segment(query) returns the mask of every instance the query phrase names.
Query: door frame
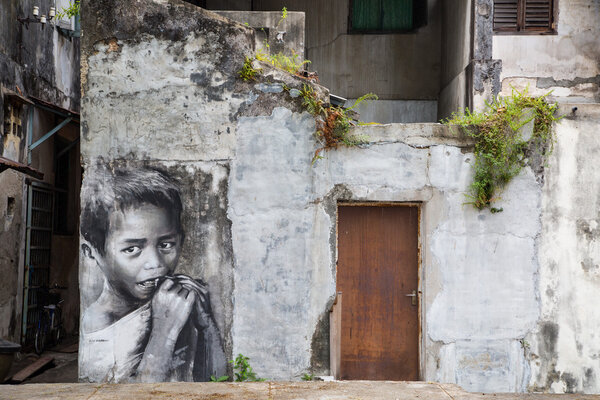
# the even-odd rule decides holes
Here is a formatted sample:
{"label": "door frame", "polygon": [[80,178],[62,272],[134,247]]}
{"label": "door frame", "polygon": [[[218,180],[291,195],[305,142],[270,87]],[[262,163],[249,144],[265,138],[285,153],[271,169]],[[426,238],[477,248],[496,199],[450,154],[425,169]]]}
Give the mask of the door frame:
{"label": "door frame", "polygon": [[423,208],[426,203],[418,201],[401,201],[397,202],[391,201],[364,201],[338,200],[336,204],[335,227],[335,271],[336,293],[337,295],[337,269],[339,256],[338,252],[339,240],[339,207],[342,206],[346,207],[350,206],[363,207],[416,207],[418,214],[417,219],[418,223],[417,240],[417,273],[418,281],[417,285],[418,299],[418,341],[419,345],[418,352],[419,366],[418,377],[419,381],[423,381],[425,376],[425,367],[426,363],[425,356],[425,335],[423,335],[425,324],[425,310],[424,306],[425,292],[425,287],[424,283],[425,277],[423,265],[423,243],[425,242],[424,231],[421,227],[425,222],[423,219],[425,214]]}

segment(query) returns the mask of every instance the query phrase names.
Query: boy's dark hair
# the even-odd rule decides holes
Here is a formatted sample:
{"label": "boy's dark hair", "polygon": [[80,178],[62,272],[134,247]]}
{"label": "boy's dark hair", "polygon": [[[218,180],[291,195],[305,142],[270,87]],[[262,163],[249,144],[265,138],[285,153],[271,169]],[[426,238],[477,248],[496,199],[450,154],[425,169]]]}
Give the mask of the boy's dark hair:
{"label": "boy's dark hair", "polygon": [[183,236],[183,230],[181,224],[182,204],[179,189],[175,182],[163,172],[148,168],[134,169],[97,170],[97,177],[93,183],[88,183],[86,189],[81,191],[85,203],[81,215],[81,234],[101,255],[105,254],[106,239],[110,226],[110,214],[116,210],[121,210],[146,204],[151,204],[166,210],[171,214],[178,232]]}

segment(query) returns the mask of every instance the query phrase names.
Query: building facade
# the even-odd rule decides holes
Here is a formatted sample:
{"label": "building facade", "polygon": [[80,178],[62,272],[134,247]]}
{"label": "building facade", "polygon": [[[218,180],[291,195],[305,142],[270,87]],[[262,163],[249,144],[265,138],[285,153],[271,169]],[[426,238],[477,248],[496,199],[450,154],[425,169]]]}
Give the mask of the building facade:
{"label": "building facade", "polygon": [[[1,129],[0,205],[2,222],[0,233],[0,273],[3,277],[0,290],[0,338],[31,346],[35,335],[39,313],[44,303],[44,289],[54,285],[71,288],[62,290],[65,332],[71,334],[78,332],[79,309],[77,275],[78,268],[78,197],[81,174],[79,159],[79,38],[73,37],[74,27],[69,19],[50,18],[50,7],[61,10],[69,1],[46,2],[22,1],[1,1],[0,6],[0,38],[0,118],[3,122]],[[42,14],[47,20],[46,24],[41,23]],[[37,5],[37,17],[32,13]]]}

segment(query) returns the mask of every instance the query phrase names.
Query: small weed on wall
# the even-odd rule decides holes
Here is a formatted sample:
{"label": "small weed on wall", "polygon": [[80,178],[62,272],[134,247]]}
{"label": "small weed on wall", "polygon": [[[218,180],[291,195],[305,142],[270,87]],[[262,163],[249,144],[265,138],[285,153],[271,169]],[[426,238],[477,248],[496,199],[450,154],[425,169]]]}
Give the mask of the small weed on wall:
{"label": "small weed on wall", "polygon": [[[499,99],[490,104],[486,104],[486,108],[482,113],[472,112],[466,109],[464,113],[455,113],[443,123],[452,126],[457,126],[466,134],[475,139],[475,150],[474,179],[467,195],[469,199],[468,203],[481,210],[489,207],[491,212],[503,211],[491,205],[499,199],[498,194],[528,163],[531,156],[540,156],[544,163],[553,150],[554,138],[551,125],[560,118],[556,116],[557,105],[547,103],[546,98],[550,93],[540,97],[529,96],[526,88],[522,93],[514,89],[511,96]],[[523,137],[520,130],[523,126],[532,120],[534,121],[533,134],[528,140]],[[529,119],[525,117],[529,109],[533,115]]]}
{"label": "small weed on wall", "polygon": [[346,108],[334,106],[325,107],[323,101],[319,99],[313,89],[309,85],[305,84],[299,94],[302,98],[302,103],[306,110],[315,117],[317,128],[315,134],[316,138],[323,145],[315,151],[312,163],[323,157],[319,154],[324,150],[334,149],[340,146],[354,147],[368,142],[368,137],[361,135],[352,135],[349,128],[360,123],[353,118],[355,108],[365,101],[378,99],[377,95],[370,93],[362,96],[356,101],[352,107]]}

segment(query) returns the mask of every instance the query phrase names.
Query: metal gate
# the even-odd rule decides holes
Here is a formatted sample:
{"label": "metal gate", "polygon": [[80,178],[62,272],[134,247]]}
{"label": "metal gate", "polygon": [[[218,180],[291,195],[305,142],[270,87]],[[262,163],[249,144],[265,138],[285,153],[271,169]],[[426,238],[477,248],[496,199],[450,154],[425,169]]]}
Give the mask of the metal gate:
{"label": "metal gate", "polygon": [[33,181],[28,186],[28,195],[25,263],[22,338],[22,344],[32,343],[35,335],[36,328],[39,318],[42,298],[41,289],[48,288],[50,267],[53,218],[53,191],[43,185]]}

